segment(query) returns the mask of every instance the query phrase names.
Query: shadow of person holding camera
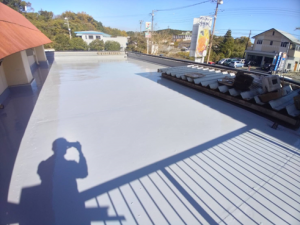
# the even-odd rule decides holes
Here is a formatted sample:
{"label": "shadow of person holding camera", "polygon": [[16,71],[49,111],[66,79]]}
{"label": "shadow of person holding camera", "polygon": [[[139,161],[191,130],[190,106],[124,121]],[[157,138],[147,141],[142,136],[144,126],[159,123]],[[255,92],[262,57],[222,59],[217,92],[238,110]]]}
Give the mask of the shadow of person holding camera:
{"label": "shadow of person holding camera", "polygon": [[[94,208],[85,208],[85,201],[90,199],[85,199],[78,191],[76,179],[86,178],[88,174],[87,162],[82,152],[81,144],[78,142],[69,142],[63,138],[57,138],[52,145],[53,155],[39,164],[37,172],[41,180],[41,184],[35,186],[23,188],[21,193],[20,204],[7,203],[7,211],[5,220],[6,224],[17,223],[20,225],[90,225],[92,221],[125,220],[125,216],[108,216],[108,206],[101,207],[98,203],[98,206]],[[72,147],[76,148],[79,153],[79,162],[64,159],[67,152],[67,150]]]}
{"label": "shadow of person holding camera", "polygon": [[[88,170],[86,160],[82,152],[81,146],[79,142],[74,142],[72,143],[63,138],[58,138],[52,144],[53,155],[39,164],[37,172],[41,180],[41,185],[22,189],[22,191],[19,208],[17,214],[20,225],[33,225],[37,224],[50,225],[81,225],[90,224],[90,222],[86,215],[86,211],[84,201],[80,196],[78,191],[76,179],[88,177]],[[76,148],[79,153],[79,162],[64,159],[67,152],[67,150],[72,147]]]}

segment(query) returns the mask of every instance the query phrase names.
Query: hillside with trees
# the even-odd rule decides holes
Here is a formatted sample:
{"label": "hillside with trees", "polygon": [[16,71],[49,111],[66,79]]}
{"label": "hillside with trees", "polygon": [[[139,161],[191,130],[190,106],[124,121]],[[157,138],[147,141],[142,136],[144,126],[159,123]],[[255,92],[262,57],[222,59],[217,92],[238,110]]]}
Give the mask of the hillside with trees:
{"label": "hillside with trees", "polygon": [[[231,34],[231,30],[228,30],[224,36],[218,36],[214,35],[213,40],[212,47],[212,51],[210,55],[210,60],[215,62],[223,58],[232,58],[237,57],[242,58],[244,54],[245,49],[248,41],[248,46],[251,46],[252,43],[248,39],[248,37],[243,37],[233,38]],[[188,52],[182,52],[183,45],[182,44],[186,42],[173,42],[173,36],[167,29],[159,32],[153,32],[151,40],[149,41],[158,46],[158,54],[162,54],[166,56],[171,57],[185,59],[194,60],[194,57],[190,57]],[[147,41],[143,33],[134,32],[136,33],[130,33],[131,37],[128,44],[127,49],[129,51],[136,51],[144,53],[148,52],[147,51]],[[186,44],[190,45],[190,41],[187,41]],[[189,47],[188,45],[184,47]]]}
{"label": "hillside with trees", "polygon": [[84,12],[80,12],[76,13],[70,11],[66,11],[59,15],[54,15],[52,11],[42,10],[42,9],[35,13],[30,2],[23,1],[19,0],[0,0],[3,4],[7,5],[22,14],[42,32],[50,39],[54,42],[49,44],[44,47],[49,48],[53,48],[58,47],[62,50],[71,50],[75,45],[75,49],[79,50],[78,48],[84,49],[87,47],[84,45],[79,46],[82,42],[78,40],[70,41],[67,40],[69,36],[68,28],[65,19],[66,16],[68,18],[71,31],[72,38],[77,39],[74,31],[83,31],[88,30],[101,31],[105,33],[109,34],[113,36],[127,36],[126,31],[104,26],[102,23],[96,20],[91,16]]}
{"label": "hillside with trees", "polygon": [[248,41],[248,46],[251,46],[251,41],[247,39],[249,38],[244,36],[237,38],[233,38],[231,34],[231,30],[228,30],[224,36],[215,36],[214,34],[212,46],[212,51],[210,55],[210,61],[214,61],[215,62],[223,58],[235,58],[233,57],[243,58],[243,57],[247,43]]}

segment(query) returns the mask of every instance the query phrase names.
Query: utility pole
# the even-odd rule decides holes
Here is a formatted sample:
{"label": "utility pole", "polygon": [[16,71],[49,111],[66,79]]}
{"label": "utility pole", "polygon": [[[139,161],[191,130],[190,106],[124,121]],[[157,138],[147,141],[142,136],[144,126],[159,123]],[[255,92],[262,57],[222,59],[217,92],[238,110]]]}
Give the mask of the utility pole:
{"label": "utility pole", "polygon": [[153,28],[154,14],[155,10],[152,10],[151,16],[152,16],[151,30],[151,35],[152,37]]}
{"label": "utility pole", "polygon": [[140,22],[140,35],[141,33],[143,20],[138,21]]}
{"label": "utility pole", "polygon": [[214,22],[212,34],[210,40],[208,55],[207,59],[207,63],[209,62],[209,58],[210,56],[211,50],[213,39],[215,27],[216,22],[217,18],[218,6],[219,4],[223,4],[223,0],[217,0],[217,4],[214,17]]}
{"label": "utility pole", "polygon": [[287,49],[286,56],[283,67],[282,72],[284,71],[286,63],[288,59],[288,55],[290,47],[290,42],[288,42]]}
{"label": "utility pole", "polygon": [[67,24],[70,38],[71,40],[71,30],[69,26],[69,22],[67,17],[65,17],[66,22],[67,21],[66,25]]}
{"label": "utility pole", "polygon": [[[248,42],[247,40],[245,51],[248,50],[247,49],[250,38],[251,34],[251,29],[248,37]],[[245,53],[244,51],[243,59],[245,57]]]}

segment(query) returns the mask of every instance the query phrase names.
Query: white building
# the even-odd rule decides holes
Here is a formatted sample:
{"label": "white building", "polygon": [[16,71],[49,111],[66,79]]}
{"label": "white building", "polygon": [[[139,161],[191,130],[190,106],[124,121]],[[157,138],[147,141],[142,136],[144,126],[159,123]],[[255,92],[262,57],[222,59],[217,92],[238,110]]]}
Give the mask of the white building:
{"label": "white building", "polygon": [[119,50],[123,51],[126,49],[128,41],[128,39],[127,37],[119,36],[112,36],[108,34],[98,31],[78,31],[74,32],[76,35],[76,36],[81,38],[88,44],[97,39],[102,40],[103,40],[105,44],[106,41],[115,41],[119,43],[121,47],[121,49]]}
{"label": "white building", "polygon": [[272,63],[274,56],[280,52],[284,52],[288,53],[287,61],[284,69],[295,72],[299,71],[300,53],[300,40],[299,40],[289,33],[272,28],[272,29],[266,31],[252,37],[255,39],[253,46],[247,48],[246,53],[246,59],[249,59],[255,61],[260,65],[264,63]]}

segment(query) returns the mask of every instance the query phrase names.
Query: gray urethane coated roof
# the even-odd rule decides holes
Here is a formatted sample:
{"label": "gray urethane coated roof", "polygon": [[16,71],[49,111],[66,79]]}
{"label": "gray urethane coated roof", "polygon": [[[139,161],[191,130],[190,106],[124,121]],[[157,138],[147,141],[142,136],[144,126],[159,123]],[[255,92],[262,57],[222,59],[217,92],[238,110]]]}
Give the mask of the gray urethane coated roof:
{"label": "gray urethane coated roof", "polygon": [[105,37],[111,37],[111,35],[105,33],[100,31],[75,31],[77,32],[73,32],[78,36],[79,35],[84,35],[82,34],[87,35],[91,34],[96,35],[101,35]]}
{"label": "gray urethane coated roof", "polygon": [[[299,186],[300,168],[299,133],[280,126],[278,130],[271,129],[272,121],[229,103],[163,78],[157,71],[162,66],[121,56],[87,56],[58,53],[33,111],[17,155],[9,188],[8,201],[18,207],[23,204],[26,210],[18,210],[22,215],[33,209],[27,207],[37,201],[41,203],[38,208],[53,205],[52,210],[62,224],[67,224],[71,218],[87,219],[86,224],[106,221],[121,224],[238,224],[300,224],[300,190]],[[69,142],[67,154],[62,158],[63,151],[57,160],[53,156],[53,151],[57,148],[54,141],[62,137]],[[52,198],[43,197],[43,190],[50,191]],[[45,219],[34,210],[34,218]],[[47,176],[43,178],[43,171]]]}
{"label": "gray urethane coated roof", "polygon": [[300,40],[299,40],[291,34],[287,32],[283,31],[273,28],[272,28],[268,30],[258,34],[252,37],[253,38],[259,35],[271,30],[275,30],[283,35],[291,41],[297,44],[300,44]]}

